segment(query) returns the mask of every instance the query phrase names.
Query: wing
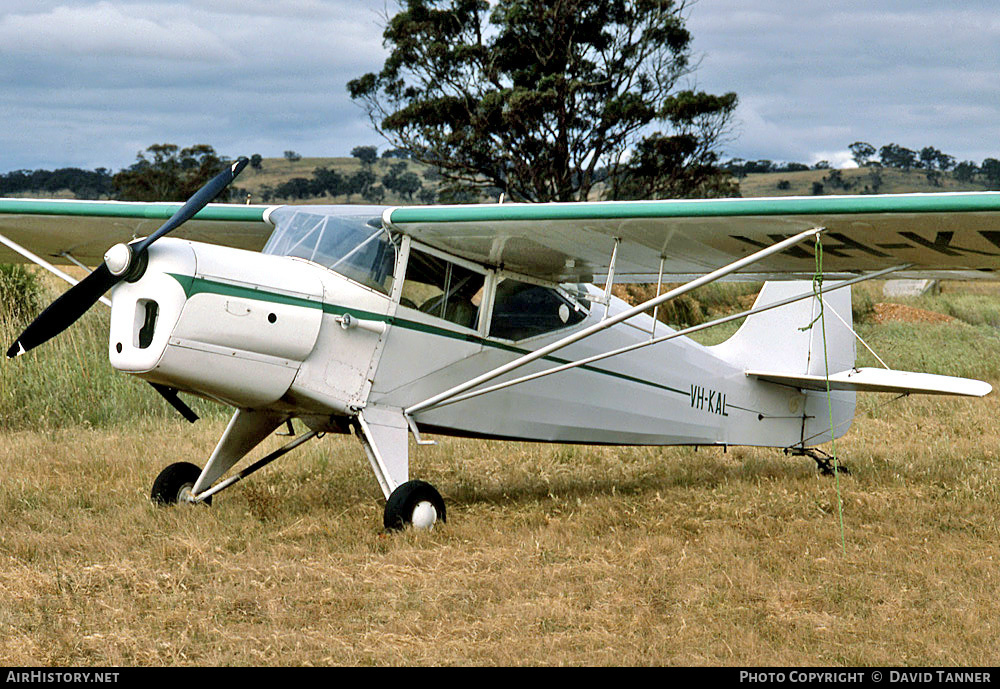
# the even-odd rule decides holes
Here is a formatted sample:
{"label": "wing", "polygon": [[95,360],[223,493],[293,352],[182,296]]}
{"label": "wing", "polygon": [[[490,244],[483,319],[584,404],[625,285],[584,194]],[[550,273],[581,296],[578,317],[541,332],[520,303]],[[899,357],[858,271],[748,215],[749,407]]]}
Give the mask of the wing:
{"label": "wing", "polygon": [[[100,263],[106,250],[114,244],[153,232],[184,204],[178,203],[146,203],[103,201],[0,199],[0,234],[54,263],[69,263],[66,254],[85,264],[94,265]],[[239,248],[261,250],[273,228],[267,220],[267,213],[272,207],[260,205],[210,204],[175,232],[174,236]],[[20,262],[26,259],[0,242],[0,262]]]}
{"label": "wing", "polygon": [[[384,223],[427,244],[468,259],[558,282],[589,282],[606,275],[616,238],[621,239],[615,270],[617,282],[655,282],[663,256],[665,276],[701,275],[808,228],[823,227],[823,271],[845,275],[909,263],[912,268],[896,276],[988,276],[1000,267],[1000,192],[867,196],[838,196],[659,201],[402,207],[388,209],[383,216]],[[746,279],[790,279],[813,276],[815,269],[814,247],[802,245],[758,263]]]}
{"label": "wing", "polygon": [[[845,275],[908,263],[913,267],[896,276],[989,276],[1000,267],[1000,192],[969,193],[576,203],[396,207],[384,210],[384,224],[428,244],[474,261],[557,282],[591,282],[607,273],[616,237],[620,239],[615,280],[635,282],[656,281],[662,256],[664,275],[674,277],[701,275],[807,228],[825,226],[823,262],[826,273]],[[85,263],[97,264],[110,245],[152,232],[181,204],[56,200],[0,199],[0,234],[57,263],[66,263],[64,252]],[[212,204],[176,232],[179,237],[259,251],[273,228],[267,219],[273,206]],[[812,247],[800,246],[756,264],[746,279],[792,279],[812,276],[816,268]],[[19,255],[0,245],[0,262],[23,260]]]}

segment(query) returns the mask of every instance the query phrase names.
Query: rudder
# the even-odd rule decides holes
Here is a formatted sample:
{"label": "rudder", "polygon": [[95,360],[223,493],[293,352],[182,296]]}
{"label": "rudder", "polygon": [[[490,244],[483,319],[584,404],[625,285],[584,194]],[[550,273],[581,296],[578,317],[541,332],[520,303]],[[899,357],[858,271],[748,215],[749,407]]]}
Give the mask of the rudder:
{"label": "rudder", "polygon": [[[820,319],[820,301],[814,296],[763,312],[749,316],[737,332],[726,341],[712,348],[713,354],[743,370],[820,376],[853,369],[856,356],[856,339],[852,330],[852,304],[850,287],[823,293],[824,318]],[[803,411],[804,423],[800,437],[808,447],[830,441],[831,416],[826,392],[805,391],[806,403]],[[756,308],[812,292],[812,281],[765,282],[754,304]],[[838,437],[847,432],[854,414],[855,392],[836,391],[829,394],[833,410],[833,437]],[[763,386],[774,383],[758,382]]]}
{"label": "rudder", "polygon": [[[727,361],[748,370],[762,370],[824,376],[828,370],[824,360],[824,328],[826,343],[826,353],[830,373],[846,370],[854,367],[856,354],[856,340],[852,331],[851,291],[849,287],[822,294],[825,307],[825,323],[819,320],[819,301],[815,296],[748,317],[738,331],[726,341],[712,348],[714,354]],[[811,281],[783,281],[779,282],[765,282],[754,304],[756,308],[812,291]]]}

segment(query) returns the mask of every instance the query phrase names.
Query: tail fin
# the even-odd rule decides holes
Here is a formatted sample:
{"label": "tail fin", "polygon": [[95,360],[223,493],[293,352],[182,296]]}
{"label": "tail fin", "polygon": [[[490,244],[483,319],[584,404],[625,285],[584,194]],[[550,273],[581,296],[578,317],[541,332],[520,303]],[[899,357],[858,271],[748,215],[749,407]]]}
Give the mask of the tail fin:
{"label": "tail fin", "polygon": [[[713,354],[745,371],[764,371],[770,373],[824,377],[854,368],[856,353],[856,339],[852,331],[852,313],[850,287],[823,293],[824,318],[820,320],[820,301],[815,296],[748,317],[738,331],[726,341],[712,348]],[[854,391],[836,391],[829,393],[832,404],[832,435],[831,430],[831,411],[825,390],[803,390],[805,404],[798,408],[804,419],[798,436],[787,444],[817,445],[847,432],[854,414],[855,396]],[[759,307],[810,292],[813,284],[808,281],[765,282],[754,306]],[[762,380],[761,385],[775,385]]]}
{"label": "tail fin", "polygon": [[[850,287],[824,293],[825,317],[822,323],[819,319],[819,301],[815,296],[748,317],[738,331],[729,339],[713,348],[713,352],[721,358],[744,369],[823,376],[827,374],[827,361],[830,374],[854,367],[856,352],[852,324],[851,298]],[[812,291],[812,283],[808,281],[765,282],[754,304],[755,308]],[[826,347],[824,356],[824,333]]]}

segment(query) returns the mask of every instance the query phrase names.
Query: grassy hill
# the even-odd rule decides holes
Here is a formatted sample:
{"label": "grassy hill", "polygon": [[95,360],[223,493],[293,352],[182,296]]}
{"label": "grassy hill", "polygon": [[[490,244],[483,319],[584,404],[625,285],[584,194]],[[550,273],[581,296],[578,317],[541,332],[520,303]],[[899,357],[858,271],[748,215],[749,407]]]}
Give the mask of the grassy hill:
{"label": "grassy hill", "polygon": [[[784,196],[807,196],[816,194],[815,184],[822,185],[822,195],[857,194],[927,193],[961,191],[984,191],[987,187],[981,183],[964,183],[957,180],[948,172],[941,173],[937,184],[930,182],[925,171],[915,170],[858,168],[838,170],[815,170],[750,174],[739,180],[741,194],[745,197]],[[346,176],[356,172],[361,168],[359,160],[352,157],[307,157],[295,162],[279,158],[264,159],[261,171],[247,170],[236,185],[252,193],[252,200],[259,200],[264,187],[275,188],[295,177],[311,178],[316,167],[325,167]],[[305,201],[311,203],[330,203],[361,202],[357,196],[350,198],[340,197],[315,197]],[[394,159],[379,159],[373,170],[379,179],[389,171],[390,166],[400,161]],[[431,183],[425,177],[428,167],[413,161],[407,161],[407,170],[417,173],[428,187]],[[415,203],[387,192],[384,203]],[[274,197],[273,202],[284,202],[290,200]]]}
{"label": "grassy hill", "polygon": [[[361,169],[360,161],[353,157],[305,157],[293,162],[283,158],[264,158],[259,171],[248,167],[238,179],[237,186],[253,191],[258,190],[265,185],[275,187],[296,177],[312,177],[315,169],[319,167],[325,167],[344,175],[350,175]],[[380,159],[372,166],[376,176],[380,177],[389,171],[390,166],[399,162],[406,162],[408,170],[420,173],[427,167],[411,161],[400,161],[396,159]]]}
{"label": "grassy hill", "polygon": [[938,185],[928,180],[925,170],[905,170],[890,168],[856,168],[839,170],[811,170],[796,172],[782,172],[751,174],[740,180],[740,189],[743,197],[780,196],[803,196],[814,195],[814,184],[822,185],[822,195],[877,193],[882,194],[903,193],[923,193],[986,190],[986,185],[979,183],[964,183],[957,180],[948,172],[941,173]]}
{"label": "grassy hill", "polygon": [[[275,189],[295,178],[312,179],[317,168],[324,167],[345,177],[349,176],[361,170],[361,163],[356,157],[304,157],[294,162],[283,158],[267,158],[263,159],[260,171],[248,167],[234,185],[251,193],[251,202],[261,202],[266,188]],[[373,165],[372,170],[380,184],[383,177],[389,172],[391,167],[402,162],[406,165],[406,171],[416,173],[427,187],[435,184],[426,178],[430,168],[417,162],[394,159],[380,159]],[[304,200],[291,199],[273,195],[267,202],[326,203],[360,203],[365,202],[356,194],[349,197],[344,195],[311,197]],[[419,202],[398,195],[388,189],[382,202],[388,204],[410,204]]]}
{"label": "grassy hill", "polygon": [[[924,171],[887,168],[855,168],[763,173],[753,173],[738,179],[741,195],[745,197],[862,194],[922,193],[960,191],[984,191],[987,187],[981,182],[959,182],[950,172],[940,172],[934,180]],[[366,200],[359,194],[297,197],[280,189],[295,178],[313,180],[316,168],[325,168],[347,178],[362,170],[361,162],[355,157],[304,157],[294,161],[283,158],[263,158],[260,171],[248,167],[233,186],[239,191],[232,201],[243,202],[249,193],[251,202],[278,203],[381,203],[395,205],[421,203],[419,191],[409,198],[385,187],[385,179],[392,167],[403,163],[405,170],[416,174],[426,193],[436,191],[438,175],[432,168],[413,161],[402,161],[396,158],[377,160],[372,167],[376,186],[385,191],[378,201],[370,195]],[[2,195],[50,198],[74,198],[78,196],[68,189],[53,191],[40,190],[11,192]],[[495,198],[483,198],[483,202],[494,202]],[[601,191],[598,184],[593,200]]]}

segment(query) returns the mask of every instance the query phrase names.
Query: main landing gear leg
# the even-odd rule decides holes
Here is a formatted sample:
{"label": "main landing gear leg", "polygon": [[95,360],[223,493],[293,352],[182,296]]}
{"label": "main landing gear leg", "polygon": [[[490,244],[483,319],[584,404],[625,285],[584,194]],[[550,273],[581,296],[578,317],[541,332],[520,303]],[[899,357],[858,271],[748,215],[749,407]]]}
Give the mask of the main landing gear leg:
{"label": "main landing gear leg", "polygon": [[186,462],[175,463],[164,469],[154,482],[150,498],[157,504],[196,503],[211,504],[212,496],[262,468],[317,435],[316,430],[305,433],[236,474],[212,486],[213,483],[255,447],[274,430],[287,421],[287,416],[274,413],[239,410],[233,417],[204,470]]}
{"label": "main landing gear leg", "polygon": [[401,411],[368,407],[361,412],[352,421],[354,432],[361,442],[372,469],[386,498],[383,522],[386,531],[400,530],[411,524],[416,528],[429,529],[436,523],[446,521],[445,504],[439,492],[429,483],[418,480],[409,480],[408,469],[408,438],[409,428]]}

